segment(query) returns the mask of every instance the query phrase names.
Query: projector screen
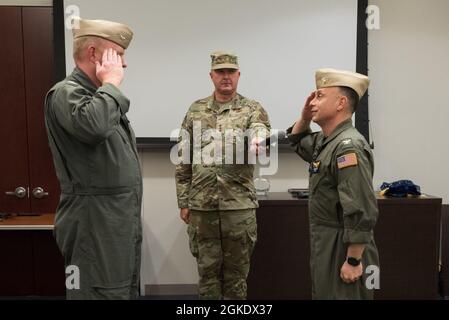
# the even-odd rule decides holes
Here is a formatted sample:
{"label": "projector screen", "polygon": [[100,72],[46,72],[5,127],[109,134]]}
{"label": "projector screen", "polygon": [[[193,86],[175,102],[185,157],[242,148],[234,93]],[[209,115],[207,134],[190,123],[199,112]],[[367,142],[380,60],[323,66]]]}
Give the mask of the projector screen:
{"label": "projector screen", "polygon": [[[241,73],[238,92],[246,97],[259,101],[268,112],[273,128],[283,130],[292,124],[299,116],[305,99],[315,87],[314,74],[316,69],[326,67],[356,71],[357,43],[357,0],[229,0],[225,1],[211,0],[132,0],[127,2],[116,0],[64,0],[65,18],[69,17],[76,8],[80,17],[86,19],[105,19],[129,24],[134,31],[134,38],[126,53],[127,68],[121,90],[131,99],[131,107],[128,115],[138,138],[168,138],[174,129],[179,128],[187,109],[193,101],[212,95],[213,88],[210,78],[210,53],[219,50],[231,51],[238,55]],[[67,75],[73,70],[72,45],[73,38],[70,29],[65,29],[66,67]]]}

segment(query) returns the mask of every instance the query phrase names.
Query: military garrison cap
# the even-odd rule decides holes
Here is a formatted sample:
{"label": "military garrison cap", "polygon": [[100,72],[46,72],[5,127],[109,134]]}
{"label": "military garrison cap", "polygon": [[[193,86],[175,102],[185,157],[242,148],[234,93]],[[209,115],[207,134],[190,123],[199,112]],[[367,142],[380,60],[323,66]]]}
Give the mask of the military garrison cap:
{"label": "military garrison cap", "polygon": [[370,81],[368,77],[364,75],[357,73],[346,71],[327,68],[325,69],[320,69],[316,71],[316,85],[317,89],[329,87],[333,87],[338,86],[348,87],[354,90],[358,95],[360,100],[363,96],[368,88]]}
{"label": "military garrison cap", "polygon": [[219,52],[213,52],[211,55],[211,69],[213,70],[229,68],[230,69],[239,69],[238,61],[238,57],[234,54],[227,52],[217,51]]}
{"label": "military garrison cap", "polygon": [[79,20],[79,28],[73,28],[72,30],[74,39],[87,36],[94,36],[102,38],[108,40],[117,44],[125,49],[127,49],[133,37],[133,32],[130,27],[124,24],[119,23],[110,21],[102,20],[91,20],[81,19],[77,17],[78,18],[73,18]]}

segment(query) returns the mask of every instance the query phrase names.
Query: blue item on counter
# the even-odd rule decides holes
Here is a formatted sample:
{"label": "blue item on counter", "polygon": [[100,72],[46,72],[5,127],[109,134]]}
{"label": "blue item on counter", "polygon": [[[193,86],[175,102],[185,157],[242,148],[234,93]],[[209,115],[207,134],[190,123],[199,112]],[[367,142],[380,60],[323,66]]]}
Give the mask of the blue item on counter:
{"label": "blue item on counter", "polygon": [[400,180],[392,183],[388,183],[384,182],[380,187],[381,191],[381,195],[396,197],[406,197],[410,195],[416,196],[421,195],[420,187],[409,180]]}

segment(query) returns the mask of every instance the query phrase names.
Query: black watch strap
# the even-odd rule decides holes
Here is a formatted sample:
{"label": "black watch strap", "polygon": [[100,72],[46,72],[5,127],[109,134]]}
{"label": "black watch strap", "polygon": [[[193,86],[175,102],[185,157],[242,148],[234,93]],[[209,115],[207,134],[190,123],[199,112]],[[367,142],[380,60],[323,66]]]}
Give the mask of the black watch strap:
{"label": "black watch strap", "polygon": [[361,261],[361,259],[359,259],[352,257],[348,257],[347,259],[347,263],[350,265],[355,267],[360,265]]}

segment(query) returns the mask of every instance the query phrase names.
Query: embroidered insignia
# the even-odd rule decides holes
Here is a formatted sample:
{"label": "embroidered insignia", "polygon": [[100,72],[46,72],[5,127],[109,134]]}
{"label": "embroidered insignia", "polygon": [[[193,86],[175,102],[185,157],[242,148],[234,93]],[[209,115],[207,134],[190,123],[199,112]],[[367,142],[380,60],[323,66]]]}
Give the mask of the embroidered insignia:
{"label": "embroidered insignia", "polygon": [[319,173],[319,169],[320,167],[321,161],[314,161],[316,162],[312,162],[310,163],[309,172],[311,174],[315,174]]}
{"label": "embroidered insignia", "polygon": [[337,159],[337,165],[340,170],[345,168],[358,165],[357,155],[354,153],[349,153],[351,154],[347,154],[338,158]]}

